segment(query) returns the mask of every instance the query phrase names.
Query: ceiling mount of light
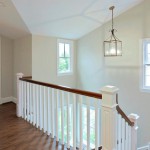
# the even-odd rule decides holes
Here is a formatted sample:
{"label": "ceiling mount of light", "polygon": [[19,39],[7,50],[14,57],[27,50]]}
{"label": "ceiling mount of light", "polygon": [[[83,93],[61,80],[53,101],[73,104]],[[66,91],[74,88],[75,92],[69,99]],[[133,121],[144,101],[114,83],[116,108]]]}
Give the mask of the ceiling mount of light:
{"label": "ceiling mount of light", "polygon": [[122,56],[122,41],[118,39],[115,35],[115,31],[116,31],[118,30],[114,29],[114,25],[113,22],[114,24],[113,15],[113,11],[115,7],[116,6],[112,6],[108,9],[112,11],[112,22],[111,37],[110,35],[109,39],[105,40],[104,43],[104,55],[105,57],[110,56]]}

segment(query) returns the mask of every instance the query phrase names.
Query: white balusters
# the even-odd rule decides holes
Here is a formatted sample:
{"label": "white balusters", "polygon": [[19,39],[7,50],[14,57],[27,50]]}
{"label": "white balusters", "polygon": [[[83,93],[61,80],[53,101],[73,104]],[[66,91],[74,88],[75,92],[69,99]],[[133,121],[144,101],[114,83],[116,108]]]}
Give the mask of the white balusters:
{"label": "white balusters", "polygon": [[22,84],[23,82],[23,86],[22,89],[23,87],[22,99],[23,109],[22,107],[23,113],[23,117],[25,120],[25,82],[23,80]]}
{"label": "white balusters", "polygon": [[47,88],[45,87],[43,87],[43,128],[45,133],[47,130],[47,93],[46,95],[47,91]]}
{"label": "white balusters", "polygon": [[32,92],[33,96],[33,107],[32,105],[33,109],[33,124],[35,127],[36,121],[36,105],[35,92],[35,85],[33,83],[32,88],[32,90],[33,94]]}
{"label": "white balusters", "polygon": [[125,121],[122,117],[122,123],[121,121],[122,124],[121,129],[122,127],[122,132],[121,130],[122,136],[121,140],[122,144],[121,142],[122,146],[122,150],[125,150]]}
{"label": "white balusters", "polygon": [[76,150],[76,131],[77,133],[76,128],[76,96],[77,95],[73,94],[73,149]]}
{"label": "white balusters", "polygon": [[37,107],[36,105],[37,109],[36,107],[36,113],[37,117],[35,118],[37,119],[36,122],[36,126],[38,129],[39,125],[39,85],[36,85],[36,95]]}
{"label": "white balusters", "polygon": [[[102,89],[103,96],[102,105],[102,114],[100,114],[99,99],[89,97],[78,94],[67,92],[71,90],[61,90],[56,85],[56,89],[51,87],[44,86],[43,84],[39,85],[35,83],[34,84],[29,82],[23,81],[19,81],[18,84],[20,89],[20,93],[18,95],[19,99],[18,106],[21,108],[18,108],[18,114],[38,128],[38,127],[53,138],[56,137],[56,141],[61,140],[62,144],[66,144],[67,148],[73,147],[74,150],[78,147],[80,150],[85,149],[89,150],[92,148],[98,150],[100,144],[102,144],[104,150],[110,150],[114,149],[119,150],[136,150],[137,125],[136,122],[138,116],[131,114],[130,119],[136,124],[132,127],[130,126],[116,108],[118,108],[116,102],[116,94],[118,90],[117,88],[108,86]],[[94,132],[95,139],[91,141],[90,137]],[[102,127],[102,136],[100,137],[101,132],[100,127]],[[95,130],[93,133],[93,125]],[[102,138],[102,143],[99,142]],[[59,135],[61,131],[61,136]],[[95,143],[91,142],[95,141]],[[102,125],[99,124],[102,123]]]}
{"label": "white balusters", "polygon": [[29,92],[29,84],[28,81],[26,85],[27,87],[26,91],[27,89],[27,105],[26,103],[27,109],[27,121],[30,121],[30,111],[29,107],[30,109],[29,101],[30,103]]}
{"label": "white balusters", "polygon": [[54,97],[55,99],[54,95],[55,91],[54,93],[54,89],[52,89],[52,93],[51,102],[51,120],[52,118],[51,123],[51,137],[54,138]]}
{"label": "white balusters", "polygon": [[129,132],[130,130],[129,129],[130,127],[126,121],[126,135],[125,146],[125,150],[130,150],[130,149],[129,146],[130,148],[129,141]]}
{"label": "white balusters", "polygon": [[57,96],[56,97],[56,125],[55,123],[56,129],[56,141],[59,141],[58,130],[58,122],[59,124],[58,119],[58,113],[59,115],[58,110],[59,112],[58,108],[59,94],[59,90],[56,91]]}
{"label": "white balusters", "polygon": [[118,132],[116,133],[118,133],[117,142],[117,146],[118,150],[121,150],[121,115],[119,114],[117,114],[118,120],[117,128]]}
{"label": "white balusters", "polygon": [[51,114],[50,116],[51,112],[51,106],[50,108],[51,104],[50,101],[51,103],[51,92],[50,88],[48,88],[48,92],[47,95],[48,93],[47,98],[48,98],[47,105],[47,111],[48,109],[47,114],[47,121],[48,131],[48,135],[50,135],[51,131]]}
{"label": "white balusters", "polygon": [[67,148],[70,148],[70,115],[69,111],[70,107],[69,108],[70,102],[69,103],[70,99],[70,93],[67,93],[67,99],[66,97],[67,101]]}
{"label": "white balusters", "polygon": [[26,121],[27,116],[26,111],[27,113],[27,106],[26,108],[27,105],[27,101],[26,103],[27,99],[27,91],[26,93],[27,89],[26,86],[27,82],[25,82],[24,85],[24,109],[25,119]]}
{"label": "white balusters", "polygon": [[128,144],[129,150],[133,150],[131,148],[132,144],[131,146],[131,127],[129,125],[129,131],[128,129],[129,135],[129,146]]}
{"label": "white balusters", "polygon": [[[23,97],[22,106],[24,113],[23,111],[24,116],[27,120],[38,128],[38,127],[49,135],[50,135],[50,133],[52,138],[56,137],[56,141],[59,141],[59,138],[62,142],[62,144],[67,144],[67,148],[71,148],[69,147],[72,146],[74,150],[78,147],[79,147],[79,149],[83,149],[83,125],[84,121],[86,121],[87,127],[87,149],[89,150],[91,149],[90,144],[90,109],[91,111],[90,104],[90,98],[86,97],[87,105],[83,104],[83,100],[84,96],[79,95],[79,119],[77,116],[77,96],[76,94],[72,94],[68,92],[58,90],[51,88],[47,88],[43,86],[30,83],[29,83],[22,81],[21,84]],[[95,100],[95,106],[94,104],[95,112],[95,119],[94,117],[95,123],[95,145],[96,149],[98,149],[99,143],[99,131],[98,126],[99,119],[98,100]],[[77,124],[79,121],[79,143],[80,141],[79,146],[77,144]],[[87,112],[84,112],[85,113],[87,113],[87,118],[83,118],[83,112],[83,107],[87,107]],[[63,132],[67,132],[67,141],[65,141],[65,136]],[[61,132],[61,137],[59,137],[59,135],[60,130]],[[64,117],[65,117],[66,114],[66,122],[63,121],[65,121]],[[59,123],[61,123],[60,129],[59,127]],[[65,124],[66,126],[66,131],[65,130]]]}
{"label": "white balusters", "polygon": [[83,129],[82,116],[82,112],[83,114],[82,109],[82,96],[79,96],[79,100],[80,112],[80,149],[82,150],[83,146]]}
{"label": "white balusters", "polygon": [[61,108],[61,135],[62,133],[61,139],[63,145],[64,143],[64,93],[62,90],[60,94]]}
{"label": "white balusters", "polygon": [[99,135],[98,130],[98,126],[99,118],[98,105],[98,101],[99,100],[95,99],[95,150],[99,149],[98,148],[98,140],[99,142],[98,133]]}
{"label": "white balusters", "polygon": [[44,129],[43,128],[43,104],[42,99],[43,101],[42,94],[43,89],[42,91],[42,86],[40,86],[40,103],[39,101],[40,105],[40,112],[39,110],[40,114],[40,130]]}
{"label": "white balusters", "polygon": [[20,98],[21,102],[21,116],[23,119],[23,107],[24,109],[23,101],[24,103],[23,96],[23,92],[24,94],[23,87],[23,81],[21,81],[21,85],[20,94],[21,100]]}
{"label": "white balusters", "polygon": [[90,150],[90,100],[88,97],[87,102],[87,150]]}

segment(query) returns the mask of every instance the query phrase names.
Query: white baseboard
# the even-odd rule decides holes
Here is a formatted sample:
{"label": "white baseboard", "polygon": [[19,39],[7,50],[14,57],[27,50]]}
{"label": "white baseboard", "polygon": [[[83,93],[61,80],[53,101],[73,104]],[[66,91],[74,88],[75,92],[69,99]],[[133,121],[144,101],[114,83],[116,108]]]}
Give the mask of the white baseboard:
{"label": "white baseboard", "polygon": [[16,105],[17,103],[17,98],[13,97],[12,98],[12,103],[13,101]]}
{"label": "white baseboard", "polygon": [[10,97],[1,98],[0,102],[1,100],[1,104],[7,103],[10,102],[16,103],[17,101],[18,100],[14,97],[10,96]]}
{"label": "white baseboard", "polygon": [[12,97],[4,97],[6,98],[1,98],[1,103],[3,104],[4,103],[11,102],[12,101]]}
{"label": "white baseboard", "polygon": [[150,150],[149,147],[149,145],[145,146],[144,146],[137,149],[138,150]]}

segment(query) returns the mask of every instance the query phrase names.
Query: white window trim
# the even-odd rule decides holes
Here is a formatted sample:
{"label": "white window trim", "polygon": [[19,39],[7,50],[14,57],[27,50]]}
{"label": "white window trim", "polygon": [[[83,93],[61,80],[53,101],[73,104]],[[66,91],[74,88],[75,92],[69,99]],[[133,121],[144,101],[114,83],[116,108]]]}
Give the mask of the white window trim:
{"label": "white window trim", "polygon": [[141,90],[142,92],[146,92],[150,93],[150,87],[145,86],[145,45],[146,47],[147,43],[150,43],[150,38],[146,38],[142,40],[142,63],[141,61],[142,65],[142,68],[141,73],[142,71],[141,76],[142,76],[141,83]]}
{"label": "white window trim", "polygon": [[[73,68],[74,64],[73,66],[74,59],[73,61],[74,51],[74,44],[72,40],[61,39],[57,39],[57,77],[58,76],[72,75],[73,73]],[[61,73],[58,71],[59,69],[59,43],[63,43],[70,44],[70,60],[71,58],[70,63],[71,63],[70,66],[71,70],[68,72]]]}

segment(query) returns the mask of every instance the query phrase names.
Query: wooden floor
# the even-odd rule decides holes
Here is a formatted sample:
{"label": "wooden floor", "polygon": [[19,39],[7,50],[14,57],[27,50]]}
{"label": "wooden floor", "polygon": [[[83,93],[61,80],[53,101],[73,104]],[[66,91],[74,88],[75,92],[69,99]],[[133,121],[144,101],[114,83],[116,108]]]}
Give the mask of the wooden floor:
{"label": "wooden floor", "polygon": [[59,144],[56,144],[56,141],[52,139],[48,136],[28,123],[24,120],[16,117],[16,105],[13,103],[8,103],[0,105],[0,150],[56,150],[67,149]]}

